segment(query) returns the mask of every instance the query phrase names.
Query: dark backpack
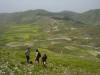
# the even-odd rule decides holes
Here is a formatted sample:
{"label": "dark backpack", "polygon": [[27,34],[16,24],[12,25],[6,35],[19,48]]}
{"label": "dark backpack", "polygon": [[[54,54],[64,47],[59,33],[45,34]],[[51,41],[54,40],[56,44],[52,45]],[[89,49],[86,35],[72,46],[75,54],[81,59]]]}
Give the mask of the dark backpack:
{"label": "dark backpack", "polygon": [[41,57],[41,53],[39,51],[38,53],[38,57],[40,58]]}

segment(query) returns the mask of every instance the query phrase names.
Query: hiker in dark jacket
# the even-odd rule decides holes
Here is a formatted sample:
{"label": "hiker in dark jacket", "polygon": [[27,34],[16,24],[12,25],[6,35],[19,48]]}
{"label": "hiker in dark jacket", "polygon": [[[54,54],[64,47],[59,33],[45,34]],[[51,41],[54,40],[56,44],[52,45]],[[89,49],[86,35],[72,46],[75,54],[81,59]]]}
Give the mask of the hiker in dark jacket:
{"label": "hiker in dark jacket", "polygon": [[26,52],[25,50],[25,54],[26,58],[28,64],[29,63],[30,57],[30,48],[27,48]]}
{"label": "hiker in dark jacket", "polygon": [[39,64],[39,60],[41,56],[41,54],[38,50],[37,48],[36,50],[35,62],[38,64]]}
{"label": "hiker in dark jacket", "polygon": [[45,68],[46,66],[47,55],[45,53],[42,58],[42,63]]}

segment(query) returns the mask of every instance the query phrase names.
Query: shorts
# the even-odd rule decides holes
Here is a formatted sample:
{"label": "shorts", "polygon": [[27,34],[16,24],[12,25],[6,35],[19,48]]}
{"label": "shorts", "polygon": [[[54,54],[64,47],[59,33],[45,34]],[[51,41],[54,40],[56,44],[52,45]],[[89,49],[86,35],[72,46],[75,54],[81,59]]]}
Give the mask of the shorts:
{"label": "shorts", "polygon": [[46,60],[44,60],[42,59],[43,64],[46,64]]}
{"label": "shorts", "polygon": [[43,63],[45,66],[46,62],[46,61],[44,61]]}
{"label": "shorts", "polygon": [[26,56],[26,59],[29,60],[31,58],[28,56]]}
{"label": "shorts", "polygon": [[34,60],[39,62],[39,58],[37,58]]}

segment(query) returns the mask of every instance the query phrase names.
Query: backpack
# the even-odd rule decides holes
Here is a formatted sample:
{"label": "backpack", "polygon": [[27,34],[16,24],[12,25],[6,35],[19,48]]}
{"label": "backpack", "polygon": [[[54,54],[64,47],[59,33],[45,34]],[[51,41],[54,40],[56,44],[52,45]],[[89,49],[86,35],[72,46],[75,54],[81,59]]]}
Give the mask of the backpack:
{"label": "backpack", "polygon": [[41,53],[39,51],[38,53],[38,57],[40,58],[41,57]]}

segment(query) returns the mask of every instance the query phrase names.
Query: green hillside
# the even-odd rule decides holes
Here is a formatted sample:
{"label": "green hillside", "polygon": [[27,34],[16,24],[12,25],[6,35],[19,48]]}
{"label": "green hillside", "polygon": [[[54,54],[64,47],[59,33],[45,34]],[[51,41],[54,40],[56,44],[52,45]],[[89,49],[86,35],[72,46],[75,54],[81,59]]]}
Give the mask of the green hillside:
{"label": "green hillside", "polygon": [[64,18],[62,19],[68,19],[76,15],[77,15],[77,13],[66,11],[61,12],[57,13],[49,12],[45,10],[37,9],[38,10],[33,10],[21,12],[13,13],[9,14],[11,13],[7,14],[0,14],[0,22],[3,23],[8,23],[12,24],[10,23],[15,24],[34,24],[32,23],[37,24],[37,23],[41,24],[42,21],[44,23],[50,21],[55,18],[51,18],[53,17],[58,17],[58,19]]}
{"label": "green hillside", "polygon": [[100,18],[100,9],[93,9],[95,10],[90,10],[81,14],[82,15],[78,15],[77,18],[79,21],[93,25],[100,25],[100,20],[99,22]]}
{"label": "green hillside", "polygon": [[[79,15],[80,14],[68,11],[66,11],[57,13],[49,12],[45,10],[37,9],[39,10],[33,10],[21,12],[4,14],[0,14],[0,75],[100,75],[100,33],[99,35],[100,30],[100,26],[98,25],[90,25],[90,22],[88,25],[88,22],[83,22],[78,20],[74,20],[72,19]],[[35,55],[35,50],[37,47],[42,54],[46,53],[48,57],[47,62],[47,68],[44,68],[41,64],[38,66],[36,65],[34,61]],[[26,62],[24,53],[26,49],[26,48],[30,47],[31,49],[31,61],[33,61],[33,64],[27,64]]]}

